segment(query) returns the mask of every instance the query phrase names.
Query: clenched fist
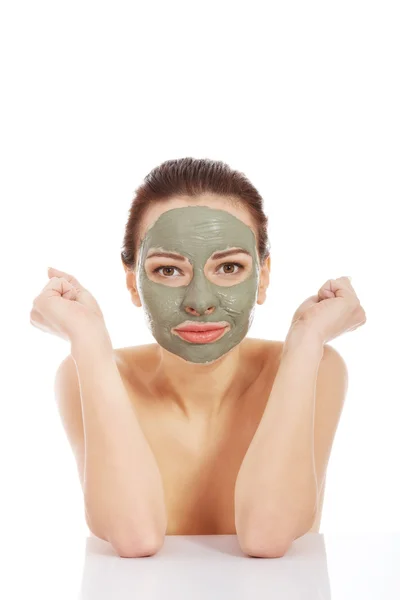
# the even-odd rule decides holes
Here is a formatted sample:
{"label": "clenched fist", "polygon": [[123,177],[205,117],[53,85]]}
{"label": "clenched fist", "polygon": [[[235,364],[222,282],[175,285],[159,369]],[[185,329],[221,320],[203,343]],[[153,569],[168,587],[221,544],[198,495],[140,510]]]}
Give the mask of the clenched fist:
{"label": "clenched fist", "polygon": [[106,328],[103,315],[99,305],[91,293],[81,285],[77,279],[71,275],[53,268],[48,268],[48,275],[50,279],[39,295],[34,299],[30,317],[30,321],[32,325],[44,331],[55,335],[71,342],[74,336],[78,335],[86,328]]}
{"label": "clenched fist", "polygon": [[366,323],[366,314],[348,276],[343,276],[337,279],[329,279],[321,287],[316,295],[310,296],[297,309],[292,320],[291,328],[306,327],[308,331],[313,331],[320,338],[322,342],[326,343],[346,332],[354,330]]}

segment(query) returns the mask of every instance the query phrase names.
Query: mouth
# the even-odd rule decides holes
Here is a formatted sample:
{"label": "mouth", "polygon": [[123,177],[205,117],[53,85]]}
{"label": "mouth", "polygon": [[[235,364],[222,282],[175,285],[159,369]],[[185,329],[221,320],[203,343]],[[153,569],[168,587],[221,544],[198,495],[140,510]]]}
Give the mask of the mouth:
{"label": "mouth", "polygon": [[185,322],[176,328],[172,329],[172,333],[191,343],[199,343],[204,344],[213,342],[223,337],[230,327],[230,325],[225,321],[214,323]]}

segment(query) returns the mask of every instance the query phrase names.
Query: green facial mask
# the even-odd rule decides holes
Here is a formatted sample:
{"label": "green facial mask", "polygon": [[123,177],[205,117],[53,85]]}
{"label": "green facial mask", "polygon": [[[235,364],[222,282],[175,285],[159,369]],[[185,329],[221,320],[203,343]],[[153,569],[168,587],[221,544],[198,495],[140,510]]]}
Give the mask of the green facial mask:
{"label": "green facial mask", "polygon": [[[210,208],[206,206],[189,206],[165,211],[147,231],[139,249],[137,285],[148,325],[155,339],[162,347],[188,361],[195,363],[210,363],[221,357],[243,340],[253,320],[259,281],[259,266],[255,236],[251,228],[227,211]],[[154,280],[149,278],[145,268],[145,259],[150,250],[179,253],[188,259],[192,267],[190,279],[185,278],[185,284],[172,286],[169,282],[169,276],[153,274]],[[204,269],[212,254],[231,248],[241,248],[250,252],[252,265],[246,276],[239,277],[223,273],[224,285],[220,285],[220,275],[209,277],[209,271]],[[184,321],[203,322],[227,321],[230,327],[220,339],[206,344],[186,341],[170,331]],[[214,271],[221,273],[222,265],[231,261],[246,264],[238,255],[219,259],[208,263]],[[182,268],[183,262],[172,259],[160,259],[156,266],[170,266],[178,271]],[[193,308],[197,314],[184,308]],[[186,273],[190,265],[185,265]],[[215,307],[211,312],[206,310]],[[151,269],[155,268],[153,261]]]}

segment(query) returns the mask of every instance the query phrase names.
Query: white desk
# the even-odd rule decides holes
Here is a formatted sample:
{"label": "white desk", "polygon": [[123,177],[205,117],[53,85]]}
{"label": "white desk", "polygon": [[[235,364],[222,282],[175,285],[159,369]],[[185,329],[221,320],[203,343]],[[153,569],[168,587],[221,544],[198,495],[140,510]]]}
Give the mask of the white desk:
{"label": "white desk", "polygon": [[[248,600],[252,599],[277,600],[400,600],[400,533],[342,534],[308,534],[296,540],[285,556],[273,559],[248,557],[241,552],[236,536],[167,536],[163,548],[154,556],[135,558],[120,558],[109,543],[92,536],[76,536],[75,532],[65,537],[55,531],[46,533],[40,538],[21,540],[13,553],[9,547],[6,562],[2,559],[3,573],[0,578],[1,596],[5,600],[37,597],[43,600],[202,600]],[[7,594],[4,587],[8,576]]]}
{"label": "white desk", "polygon": [[328,600],[400,600],[400,534],[368,534],[338,535],[308,534],[295,541],[286,555],[275,559],[252,558],[242,554],[236,536],[167,536],[163,548],[154,556],[139,558],[119,558],[108,543],[93,537],[87,539],[85,566],[83,573],[80,600],[151,600],[195,600],[199,599],[238,600],[260,599],[279,600]]}

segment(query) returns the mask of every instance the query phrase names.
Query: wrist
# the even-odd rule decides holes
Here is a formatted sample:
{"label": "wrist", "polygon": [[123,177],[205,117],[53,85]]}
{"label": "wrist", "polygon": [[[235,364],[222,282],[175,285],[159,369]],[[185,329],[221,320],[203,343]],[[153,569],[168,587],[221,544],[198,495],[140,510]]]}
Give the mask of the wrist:
{"label": "wrist", "polygon": [[95,327],[87,326],[74,333],[70,338],[71,348],[71,356],[77,356],[83,353],[104,352],[112,352],[113,350],[110,336],[106,327]]}
{"label": "wrist", "polygon": [[299,346],[305,347],[310,350],[314,349],[323,353],[324,341],[321,335],[316,331],[307,326],[300,324],[291,325],[285,340],[285,349]]}

